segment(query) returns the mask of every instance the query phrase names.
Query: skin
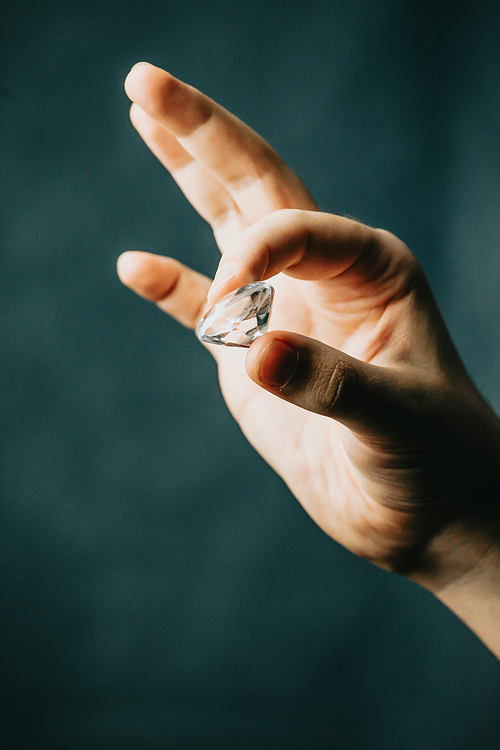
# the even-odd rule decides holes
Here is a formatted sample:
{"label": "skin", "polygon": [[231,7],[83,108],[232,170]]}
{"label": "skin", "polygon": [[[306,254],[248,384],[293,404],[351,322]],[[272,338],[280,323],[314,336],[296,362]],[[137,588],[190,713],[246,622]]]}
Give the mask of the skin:
{"label": "skin", "polygon": [[124,87],[132,103],[131,122],[200,214],[210,223],[223,256],[214,283],[174,259],[131,251],[119,257],[118,270],[122,282],[192,329],[209,306],[246,283],[271,278],[276,291],[271,330],[245,350],[208,346],[218,364],[221,388],[228,406],[247,438],[284,480],[318,526],[344,546],[385,569],[405,575],[429,589],[460,616],[499,657],[500,653],[500,532],[499,488],[500,422],[470,380],[445,327],[422,269],[408,248],[392,234],[339,216],[319,212],[307,190],[269,145],[243,123],[200,92],[150,64],[140,63],[130,71]]}

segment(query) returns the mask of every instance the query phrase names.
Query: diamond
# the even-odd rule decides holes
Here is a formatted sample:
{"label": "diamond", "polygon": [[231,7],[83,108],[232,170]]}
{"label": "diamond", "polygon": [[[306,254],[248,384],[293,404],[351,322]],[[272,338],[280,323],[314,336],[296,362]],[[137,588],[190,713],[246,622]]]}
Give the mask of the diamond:
{"label": "diamond", "polygon": [[198,337],[202,342],[227,346],[248,348],[253,341],[267,331],[274,294],[274,288],[266,282],[255,282],[227,295],[208,311],[200,322],[198,329]]}

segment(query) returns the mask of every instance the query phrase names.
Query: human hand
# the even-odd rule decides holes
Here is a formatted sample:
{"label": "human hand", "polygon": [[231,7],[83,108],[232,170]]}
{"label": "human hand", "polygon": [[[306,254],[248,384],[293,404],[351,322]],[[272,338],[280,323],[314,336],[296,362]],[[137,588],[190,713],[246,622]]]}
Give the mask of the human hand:
{"label": "human hand", "polygon": [[[209,296],[210,304],[239,286],[271,277],[276,293],[272,322],[274,329],[255,342],[245,358],[244,350],[209,347],[217,360],[223,397],[249,440],[282,477],[315,521],[345,547],[385,568],[409,575],[446,599],[442,592],[454,589],[498,555],[496,542],[499,526],[495,501],[498,495],[499,421],[473,386],[450,340],[421,268],[406,246],[392,235],[334,215],[320,213],[303,185],[268,145],[248,127],[206,97],[151,65],[135,65],[126,81],[133,124],[202,216],[210,223],[224,258]],[[143,253],[125,253],[118,262],[123,282],[193,329],[206,309],[210,281],[175,260]]]}

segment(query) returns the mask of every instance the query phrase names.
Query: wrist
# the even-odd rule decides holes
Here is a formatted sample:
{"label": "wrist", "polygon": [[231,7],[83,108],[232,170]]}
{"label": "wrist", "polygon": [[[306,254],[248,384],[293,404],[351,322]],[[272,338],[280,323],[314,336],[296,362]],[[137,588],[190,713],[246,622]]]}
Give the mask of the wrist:
{"label": "wrist", "polygon": [[498,502],[488,503],[489,513],[483,510],[480,514],[468,515],[442,529],[429,543],[417,571],[413,571],[408,577],[426,588],[459,617],[485,644],[500,659],[500,514],[497,508]]}

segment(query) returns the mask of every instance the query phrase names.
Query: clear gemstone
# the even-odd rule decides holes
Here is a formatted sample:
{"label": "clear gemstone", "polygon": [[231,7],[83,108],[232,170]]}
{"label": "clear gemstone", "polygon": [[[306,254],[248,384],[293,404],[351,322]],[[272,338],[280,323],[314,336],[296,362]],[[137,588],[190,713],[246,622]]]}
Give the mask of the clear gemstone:
{"label": "clear gemstone", "polygon": [[267,331],[274,294],[273,286],[265,282],[258,282],[243,287],[227,295],[206,313],[200,322],[198,329],[198,338],[205,343],[216,344],[227,346],[248,348],[253,341]]}

